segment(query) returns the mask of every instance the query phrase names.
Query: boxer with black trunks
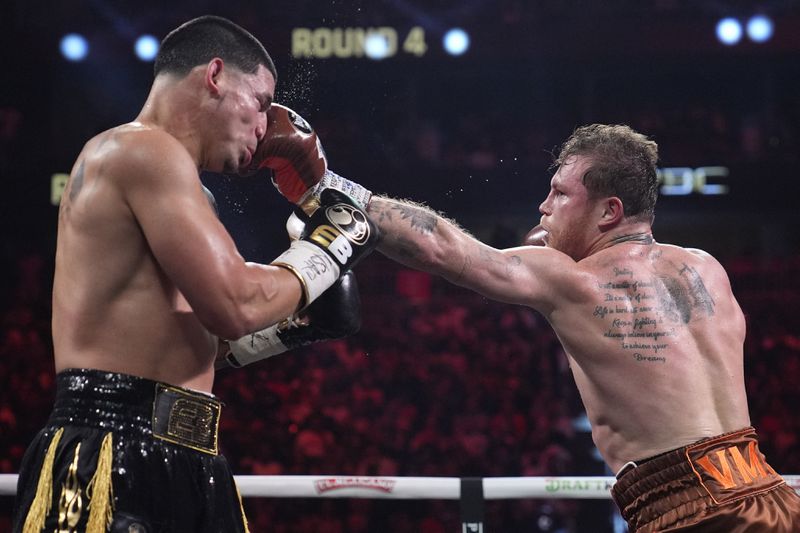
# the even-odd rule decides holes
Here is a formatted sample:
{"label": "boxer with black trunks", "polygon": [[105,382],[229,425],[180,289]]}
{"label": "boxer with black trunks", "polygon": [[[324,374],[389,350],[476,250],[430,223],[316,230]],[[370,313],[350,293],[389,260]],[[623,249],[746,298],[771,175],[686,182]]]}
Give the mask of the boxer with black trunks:
{"label": "boxer with black trunks", "polygon": [[[724,268],[704,251],[659,243],[653,238],[652,225],[658,189],[656,143],[626,126],[595,124],[578,128],[561,147],[548,196],[540,205],[541,223],[529,232],[522,247],[499,250],[478,241],[449,220],[419,204],[373,195],[368,189],[339,176],[285,176],[274,184],[290,201],[304,205],[313,202],[321,186],[351,190],[383,234],[378,250],[406,266],[430,272],[492,299],[535,308],[551,323],[564,348],[592,427],[593,439],[609,467],[619,475],[612,494],[632,531],[800,532],[800,498],[765,461],[750,423],[744,380],[743,347],[746,324]],[[315,159],[317,147],[297,140],[299,158]]]}
{"label": "boxer with black trunks", "polygon": [[[53,297],[52,326],[57,387],[55,408],[26,453],[20,471],[13,523],[13,532],[242,532],[248,529],[232,474],[217,445],[222,403],[211,394],[215,365],[243,366],[296,346],[351,332],[349,326],[322,324],[329,312],[312,313],[317,305],[338,305],[319,297],[333,285],[346,303],[355,285],[348,281],[351,267],[374,247],[377,234],[363,211],[338,190],[322,191],[318,208],[303,214],[302,229],[288,249],[269,265],[245,262],[213,210],[200,182],[199,170],[244,173],[259,143],[264,144],[276,79],[275,65],[259,41],[232,21],[207,15],[181,25],[164,38],[155,62],[155,79],[140,115],[132,122],[105,131],[88,141],[76,160],[60,206]],[[303,314],[303,327],[285,333],[275,325]]]}

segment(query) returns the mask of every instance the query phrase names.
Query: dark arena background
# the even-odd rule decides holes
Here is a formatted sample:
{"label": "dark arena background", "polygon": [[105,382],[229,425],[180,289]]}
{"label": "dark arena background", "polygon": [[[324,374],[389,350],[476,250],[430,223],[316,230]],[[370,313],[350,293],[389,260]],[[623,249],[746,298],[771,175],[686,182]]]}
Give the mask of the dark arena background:
{"label": "dark arena background", "polygon": [[[136,117],[152,80],[152,61],[137,58],[134,45],[142,34],[160,39],[181,22],[208,12],[228,17],[254,33],[270,51],[279,71],[276,100],[297,110],[317,128],[332,169],[378,192],[422,201],[454,218],[484,241],[498,247],[514,246],[539,219],[538,206],[549,190],[551,153],[578,125],[596,122],[628,124],[659,142],[662,186],[654,229],[657,240],[708,250],[724,264],[748,322],[745,366],[751,416],[769,462],[782,474],[800,474],[800,212],[797,208],[800,172],[800,3],[794,1],[680,0],[398,0],[129,2],[105,0],[5,0],[0,6],[0,185],[0,269],[0,473],[17,473],[25,448],[50,412],[54,391],[50,304],[58,200],[64,177],[86,139],[103,130]],[[376,253],[356,267],[363,304],[363,328],[357,335],[284,354],[239,371],[219,372],[214,392],[226,403],[220,443],[236,474],[454,477],[609,476],[592,444],[580,399],[558,340],[542,317],[530,309],[494,303],[423,273],[404,269]],[[460,502],[444,499],[247,498],[243,500],[252,531],[284,533],[461,532]],[[268,262],[287,246],[284,222],[291,209],[263,175],[243,178],[207,174],[202,179],[218,198],[222,219],[247,260]],[[487,499],[483,527],[486,532],[624,532],[609,499]],[[454,27],[465,31],[469,45],[460,55],[447,53],[443,38]],[[9,531],[13,495],[0,496],[0,531]]]}

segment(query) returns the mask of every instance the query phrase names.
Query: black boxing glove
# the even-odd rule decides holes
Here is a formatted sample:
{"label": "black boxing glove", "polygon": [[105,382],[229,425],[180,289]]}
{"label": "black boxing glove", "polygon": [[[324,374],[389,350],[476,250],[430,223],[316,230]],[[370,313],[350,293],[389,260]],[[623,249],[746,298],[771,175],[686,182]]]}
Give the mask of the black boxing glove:
{"label": "black boxing glove", "polygon": [[306,120],[289,108],[279,104],[273,103],[268,112],[268,127],[264,138],[259,145],[254,156],[254,161],[258,168],[270,168],[273,174],[272,181],[279,192],[291,202],[300,206],[308,213],[314,207],[305,207],[306,203],[318,200],[320,191],[326,188],[338,189],[351,197],[362,208],[366,208],[372,193],[362,186],[338,175],[328,169],[325,153],[315,132]]}
{"label": "black boxing glove", "polygon": [[302,285],[304,298],[301,308],[306,306],[315,300],[347,271],[376,247],[379,237],[377,227],[370,221],[365,212],[347,195],[335,189],[325,189],[320,194],[319,207],[310,215],[299,239],[292,242],[289,248],[271,263],[274,265],[289,269],[298,277]]}
{"label": "black boxing glove", "polygon": [[263,330],[229,342],[230,353],[225,358],[227,365],[238,368],[299,347],[322,341],[341,338],[357,333],[361,325],[360,297],[355,274],[348,270],[336,283],[301,313]]}

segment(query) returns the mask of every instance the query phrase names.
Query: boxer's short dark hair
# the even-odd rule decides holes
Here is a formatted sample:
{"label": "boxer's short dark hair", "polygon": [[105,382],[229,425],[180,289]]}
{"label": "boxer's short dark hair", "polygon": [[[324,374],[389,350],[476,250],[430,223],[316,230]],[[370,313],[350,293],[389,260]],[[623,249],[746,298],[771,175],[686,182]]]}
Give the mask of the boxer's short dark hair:
{"label": "boxer's short dark hair", "polygon": [[255,73],[261,64],[268,69],[277,82],[277,73],[272,59],[259,40],[247,31],[231,21],[217,16],[207,15],[190,20],[169,33],[162,41],[154,65],[154,74],[167,73],[183,77],[195,66],[207,63],[216,57],[246,73]]}

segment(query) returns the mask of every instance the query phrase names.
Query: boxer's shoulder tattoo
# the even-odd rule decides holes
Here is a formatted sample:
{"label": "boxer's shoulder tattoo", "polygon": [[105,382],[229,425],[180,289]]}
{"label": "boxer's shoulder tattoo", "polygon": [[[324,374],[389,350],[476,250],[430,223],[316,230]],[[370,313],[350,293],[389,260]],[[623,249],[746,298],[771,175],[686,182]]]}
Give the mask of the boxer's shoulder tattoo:
{"label": "boxer's shoulder tattoo", "polygon": [[662,283],[658,287],[659,296],[663,310],[667,317],[676,322],[688,323],[692,317],[693,311],[712,317],[715,313],[715,301],[707,289],[699,273],[694,268],[683,263],[681,267],[676,267],[679,278],[666,276],[661,278]]}
{"label": "boxer's shoulder tattoo", "polygon": [[405,220],[408,219],[412,228],[417,229],[420,233],[429,234],[433,232],[436,228],[438,223],[437,216],[433,213],[420,206],[409,205],[405,204],[392,205],[392,209],[400,213],[401,219]]}
{"label": "boxer's shoulder tattoo", "polygon": [[691,304],[688,297],[687,292],[683,286],[677,279],[670,277],[662,277],[660,283],[656,284],[657,291],[662,311],[671,322],[679,322],[688,323],[691,318]]}
{"label": "boxer's shoulder tattoo", "polygon": [[80,162],[80,164],[75,174],[70,182],[69,189],[69,200],[73,202],[80,192],[84,181],[85,160]]}
{"label": "boxer's shoulder tattoo", "polygon": [[85,163],[82,159],[75,173],[68,181],[61,197],[59,208],[59,218],[68,218],[71,210],[72,204],[77,197],[81,190],[83,185],[85,168]]}
{"label": "boxer's shoulder tattoo", "polygon": [[701,276],[693,267],[689,266],[684,263],[682,268],[679,270],[679,274],[685,278],[688,284],[690,294],[693,300],[692,306],[710,316],[714,315],[715,301],[706,288]]}

